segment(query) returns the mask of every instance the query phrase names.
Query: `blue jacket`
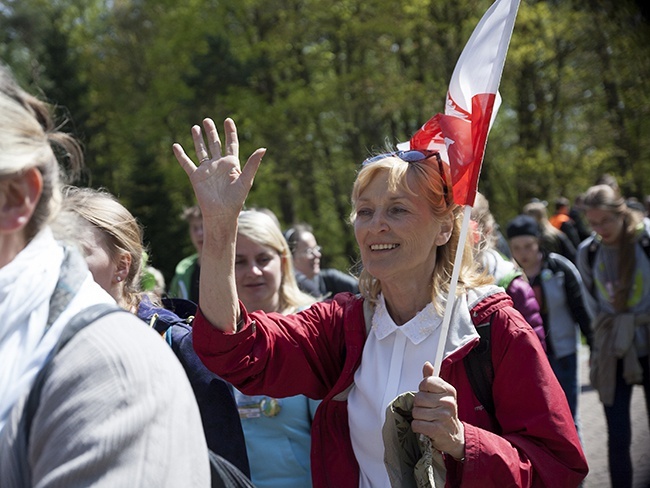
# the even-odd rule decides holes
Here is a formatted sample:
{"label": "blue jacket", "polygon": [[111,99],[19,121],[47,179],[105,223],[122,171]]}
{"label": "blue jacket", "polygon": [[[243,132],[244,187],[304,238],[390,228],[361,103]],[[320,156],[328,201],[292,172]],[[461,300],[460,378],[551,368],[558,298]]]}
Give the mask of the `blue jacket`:
{"label": "blue jacket", "polygon": [[273,398],[263,395],[247,396],[235,389],[235,397],[240,413],[251,471],[251,479],[257,488],[311,488],[310,450],[311,446],[311,424],[318,402],[301,395],[282,398]]}

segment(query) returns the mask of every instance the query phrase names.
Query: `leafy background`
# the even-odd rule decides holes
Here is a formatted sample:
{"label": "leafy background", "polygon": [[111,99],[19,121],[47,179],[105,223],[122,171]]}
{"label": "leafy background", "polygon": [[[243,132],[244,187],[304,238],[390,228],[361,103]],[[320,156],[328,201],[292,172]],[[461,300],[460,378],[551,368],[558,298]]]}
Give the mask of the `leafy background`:
{"label": "leafy background", "polygon": [[[492,3],[487,0],[35,0],[0,0],[0,59],[14,70],[22,85],[54,102],[68,118],[66,129],[74,132],[84,144],[87,170],[81,183],[111,190],[142,222],[154,265],[170,280],[175,264],[192,250],[185,223],[178,218],[183,208],[194,203],[192,189],[170,151],[173,141],[192,148],[189,127],[208,115],[218,121],[231,115],[239,126],[242,158],[258,147],[269,148],[246,205],[273,209],[284,226],[303,221],[311,223],[325,252],[324,265],[346,269],[358,258],[348,218],[350,188],[359,164],[370,152],[406,139],[433,114],[442,111],[447,85],[459,54],[480,17]],[[560,194],[573,199],[606,172],[616,176],[625,195],[641,199],[650,192],[650,71],[648,14],[643,2],[620,1],[522,0],[501,84],[503,102],[488,143],[479,189],[488,197],[497,221],[504,225],[533,196],[551,202]]]}

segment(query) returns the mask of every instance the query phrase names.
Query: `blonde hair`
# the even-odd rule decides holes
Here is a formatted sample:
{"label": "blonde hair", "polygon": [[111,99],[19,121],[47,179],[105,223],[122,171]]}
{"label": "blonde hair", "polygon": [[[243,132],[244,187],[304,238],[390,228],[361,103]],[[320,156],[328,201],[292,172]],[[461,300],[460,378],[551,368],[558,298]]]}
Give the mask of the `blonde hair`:
{"label": "blonde hair", "polygon": [[18,86],[8,68],[0,65],[0,176],[10,176],[19,174],[23,170],[37,168],[43,177],[43,189],[34,212],[26,228],[26,237],[30,239],[53,218],[59,207],[61,199],[61,180],[63,175],[60,169],[57,154],[68,158],[72,177],[81,166],[83,162],[82,149],[71,135],[58,131],[55,126],[49,105],[26,92]]}
{"label": "blonde hair", "polygon": [[478,238],[475,244],[475,251],[478,255],[484,250],[496,247],[496,236],[494,230],[496,226],[496,222],[490,210],[488,200],[479,192],[477,192],[474,205],[471,211],[471,219],[476,223],[477,227],[474,231],[478,234]]}
{"label": "blonde hair", "polygon": [[59,222],[60,227],[66,226],[67,230],[62,231],[68,235],[67,241],[75,238],[81,229],[97,228],[101,233],[105,246],[113,263],[117,263],[122,255],[129,254],[132,262],[127,275],[124,280],[123,297],[125,308],[137,309],[141,298],[141,276],[143,263],[142,259],[144,251],[142,242],[143,238],[142,228],[136,219],[113,195],[102,189],[81,188],[69,186],[64,189],[64,195]]}
{"label": "blonde hair", "polygon": [[541,202],[530,202],[523,207],[522,212],[524,214],[534,218],[537,222],[543,235],[556,235],[561,232],[551,224],[548,218],[548,213],[546,204]]}
{"label": "blonde hair", "polygon": [[296,282],[292,257],[287,242],[282,234],[281,230],[273,219],[264,212],[256,210],[245,210],[240,213],[238,219],[238,234],[243,236],[260,245],[268,247],[277,252],[281,259],[281,279],[279,293],[279,312],[283,314],[293,313],[309,306],[316,301],[313,297],[301,291]]}
{"label": "blonde hair", "polygon": [[[387,178],[389,191],[402,191],[427,201],[434,217],[440,221],[451,219],[453,223],[451,236],[447,243],[438,247],[436,262],[432,278],[432,301],[438,310],[441,311],[447,296],[458,245],[462,220],[462,208],[452,202],[448,203],[445,188],[445,182],[439,173],[438,166],[426,160],[418,162],[406,162],[396,157],[388,157],[361,167],[353,186],[351,198],[353,209],[349,219],[354,223],[356,216],[354,208],[361,194],[374,178],[382,175]],[[460,295],[470,288],[491,283],[491,279],[479,271],[473,258],[471,241],[467,239],[463,252],[456,295]],[[371,275],[367,270],[363,269],[359,277],[359,286],[362,296],[375,303],[381,290],[381,282]],[[409,174],[412,178],[413,186],[409,185]],[[434,246],[433,237],[430,245]]]}

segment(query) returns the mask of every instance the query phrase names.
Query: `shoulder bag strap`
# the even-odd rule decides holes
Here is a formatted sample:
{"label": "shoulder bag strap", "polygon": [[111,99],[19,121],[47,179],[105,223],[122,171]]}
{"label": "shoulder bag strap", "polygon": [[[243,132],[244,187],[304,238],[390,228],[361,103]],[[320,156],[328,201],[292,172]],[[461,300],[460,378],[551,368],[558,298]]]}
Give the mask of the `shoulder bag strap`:
{"label": "shoulder bag strap", "polygon": [[18,454],[21,476],[24,486],[31,486],[31,472],[28,461],[29,453],[29,439],[33,419],[39,406],[41,393],[50,371],[53,360],[59,351],[64,348],[77,332],[104,316],[117,311],[127,312],[114,304],[97,304],[83,310],[73,317],[64,328],[58,341],[45,363],[37,375],[23,409],[22,417],[19,422],[16,441],[16,445]]}

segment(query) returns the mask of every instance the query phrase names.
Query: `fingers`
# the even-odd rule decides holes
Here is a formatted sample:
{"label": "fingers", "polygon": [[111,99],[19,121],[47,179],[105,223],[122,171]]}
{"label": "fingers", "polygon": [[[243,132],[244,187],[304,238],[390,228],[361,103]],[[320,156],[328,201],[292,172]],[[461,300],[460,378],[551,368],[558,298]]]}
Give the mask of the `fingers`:
{"label": "fingers", "polygon": [[218,131],[214,122],[211,118],[205,118],[203,121],[203,125],[206,137],[208,142],[208,146],[213,159],[217,159],[221,158],[222,154],[222,150],[221,143],[219,136]]}
{"label": "fingers", "polygon": [[261,163],[262,159],[266,152],[266,148],[259,148],[250,156],[245,165],[241,173],[241,178],[245,181],[249,188],[251,187],[256,173]]}
{"label": "fingers", "polygon": [[225,142],[225,155],[232,155],[238,158],[239,156],[239,144],[237,131],[236,126],[234,122],[231,118],[227,118],[224,122]]}
{"label": "fingers", "polygon": [[450,415],[457,411],[457,406],[455,398],[452,394],[435,394],[418,392],[414,400],[413,413],[413,417],[422,420],[430,421],[439,419]]}
{"label": "fingers", "polygon": [[[250,189],[257,171],[266,152],[266,148],[257,149],[249,158],[243,170],[240,169],[239,156],[239,144],[236,126],[232,119],[228,118],[224,121],[225,143],[223,147],[215,124],[211,118],[206,118],[202,120],[203,130],[199,125],[194,125],[191,130],[194,147],[198,160],[196,165],[179,144],[173,144],[173,151],[179,163],[190,177],[197,170],[197,166],[208,160],[215,161],[219,165],[219,160],[230,161],[226,164],[234,165],[229,172],[234,179],[239,179]],[[209,152],[204,139],[204,132],[208,142]]]}
{"label": "fingers", "polygon": [[[434,372],[433,368],[427,361],[423,368],[423,374],[424,376],[419,385],[419,391],[424,392],[439,393],[443,393],[451,391],[455,392],[454,387],[441,378],[433,374]],[[427,373],[431,373],[428,376]]]}
{"label": "fingers", "polygon": [[461,423],[458,418],[458,410],[455,396],[450,392],[443,394],[426,393],[420,391],[416,395],[412,411],[413,419],[411,425],[413,432],[426,435],[431,439],[435,448],[445,452],[461,452],[458,448],[460,442],[464,437],[460,432],[462,428]]}
{"label": "fingers", "polygon": [[209,154],[205,145],[201,128],[197,125],[193,125],[191,129],[191,133],[195,150],[196,155],[200,164],[209,158]]}
{"label": "fingers", "polygon": [[[239,176],[246,186],[246,187],[249,192],[253,184],[254,179],[263,157],[266,152],[266,148],[260,148],[254,152],[246,162],[246,165]],[[237,168],[232,168],[231,173],[233,171],[238,172]]]}
{"label": "fingers", "polygon": [[423,366],[423,378],[428,378],[426,377],[434,376],[434,368],[432,364],[428,361],[427,360]]}
{"label": "fingers", "polygon": [[411,426],[414,433],[425,435],[430,438],[434,448],[446,453],[457,459],[462,459],[465,455],[465,429],[462,423],[457,417],[451,418],[444,420],[431,421],[417,420],[413,420]]}
{"label": "fingers", "polygon": [[[445,411],[456,412],[457,391],[453,386],[437,376],[427,376],[419,383],[419,390],[416,394],[414,400],[414,417],[417,409],[439,409]],[[422,372],[429,372],[433,373],[433,368],[427,368],[432,365],[426,362]],[[425,420],[431,420],[429,417]]]}
{"label": "fingers", "polygon": [[230,156],[239,157],[239,144],[236,126],[234,122],[231,118],[227,118],[224,122],[225,142],[225,148],[222,147],[218,132],[214,121],[210,118],[205,118],[202,122],[204,131],[208,142],[208,148],[206,146],[202,131],[200,126],[196,125],[192,127],[191,132],[197,157],[200,163],[207,159],[219,159],[223,156]]}
{"label": "fingers", "polygon": [[189,158],[180,144],[176,143],[172,147],[175,156],[177,160],[180,165],[184,170],[188,176],[191,176],[197,168],[193,161]]}
{"label": "fingers", "polygon": [[434,447],[442,452],[446,452],[459,459],[464,456],[464,428],[458,417],[457,392],[453,386],[438,376],[434,375],[435,371],[431,363],[427,361],[422,367],[423,378],[419,386],[419,390],[415,395],[412,412],[413,418],[411,425],[413,432],[428,436],[431,440]]}

